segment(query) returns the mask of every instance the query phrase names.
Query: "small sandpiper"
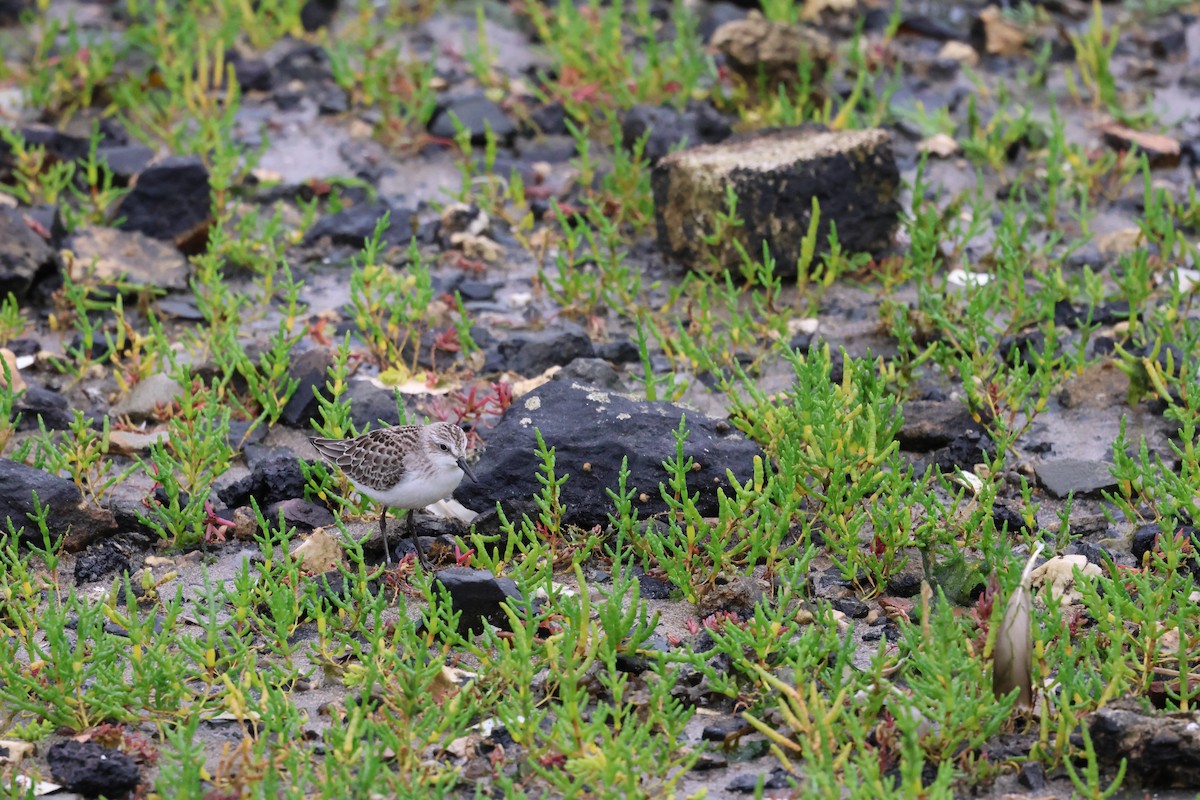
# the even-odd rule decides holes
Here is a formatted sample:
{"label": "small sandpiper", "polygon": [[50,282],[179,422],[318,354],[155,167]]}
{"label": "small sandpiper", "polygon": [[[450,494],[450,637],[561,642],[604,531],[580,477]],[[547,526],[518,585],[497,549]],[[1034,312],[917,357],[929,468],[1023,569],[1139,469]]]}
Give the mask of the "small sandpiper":
{"label": "small sandpiper", "polygon": [[426,425],[407,425],[377,429],[351,439],[311,438],[314,448],[331,463],[339,467],[359,492],[384,506],[380,517],[380,533],[384,543],[385,563],[391,563],[386,530],[386,514],[389,507],[407,509],[407,528],[422,566],[430,570],[430,565],[418,542],[413,516],[415,509],[423,508],[448,496],[456,489],[465,474],[475,482],[476,477],[466,460],[468,449],[466,434],[458,426],[443,421]]}

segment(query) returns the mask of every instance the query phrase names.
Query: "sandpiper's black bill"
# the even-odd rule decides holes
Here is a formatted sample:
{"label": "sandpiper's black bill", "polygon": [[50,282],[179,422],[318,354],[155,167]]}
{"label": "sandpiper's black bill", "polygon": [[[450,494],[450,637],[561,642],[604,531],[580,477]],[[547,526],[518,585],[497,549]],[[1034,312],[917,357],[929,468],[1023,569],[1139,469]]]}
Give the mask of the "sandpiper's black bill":
{"label": "sandpiper's black bill", "polygon": [[478,482],[477,478],[470,465],[466,462],[465,458],[459,458],[456,462],[462,471],[474,482]]}

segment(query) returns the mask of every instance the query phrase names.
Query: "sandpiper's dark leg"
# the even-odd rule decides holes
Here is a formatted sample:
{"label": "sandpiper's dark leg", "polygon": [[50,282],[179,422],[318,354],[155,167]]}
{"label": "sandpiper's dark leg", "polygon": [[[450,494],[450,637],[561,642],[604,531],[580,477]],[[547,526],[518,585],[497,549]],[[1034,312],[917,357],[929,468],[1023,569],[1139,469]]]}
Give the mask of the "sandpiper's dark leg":
{"label": "sandpiper's dark leg", "polygon": [[382,539],[385,556],[385,566],[390,565],[390,553],[386,531],[386,519],[387,507],[383,505],[380,520],[380,534]]}
{"label": "sandpiper's dark leg", "polygon": [[409,508],[407,518],[407,527],[419,561],[423,568],[427,570],[432,570],[432,566],[422,550],[418,538],[415,526],[414,515],[415,511]]}

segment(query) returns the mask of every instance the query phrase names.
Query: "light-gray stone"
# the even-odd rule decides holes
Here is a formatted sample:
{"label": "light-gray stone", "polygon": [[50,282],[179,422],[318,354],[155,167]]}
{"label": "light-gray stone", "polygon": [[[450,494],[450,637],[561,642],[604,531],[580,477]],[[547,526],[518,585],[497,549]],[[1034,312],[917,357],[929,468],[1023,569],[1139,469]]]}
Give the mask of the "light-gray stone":
{"label": "light-gray stone", "polygon": [[86,227],[77,230],[64,244],[64,250],[73,252],[78,269],[92,275],[102,283],[123,279],[136,287],[155,287],[168,290],[187,289],[191,269],[182,253],[169,243],[157,240],[138,232],[99,227]]}
{"label": "light-gray stone", "polygon": [[1078,496],[1096,494],[1103,490],[1116,488],[1117,480],[1111,475],[1111,463],[1076,459],[1063,459],[1039,464],[1034,468],[1039,482],[1053,497],[1061,499],[1072,493]]}
{"label": "light-gray stone", "polygon": [[126,417],[135,422],[141,422],[155,417],[157,406],[168,405],[175,400],[182,391],[182,387],[171,377],[163,373],[154,373],[141,380],[132,387],[129,393],[112,406],[110,414],[113,418]]}

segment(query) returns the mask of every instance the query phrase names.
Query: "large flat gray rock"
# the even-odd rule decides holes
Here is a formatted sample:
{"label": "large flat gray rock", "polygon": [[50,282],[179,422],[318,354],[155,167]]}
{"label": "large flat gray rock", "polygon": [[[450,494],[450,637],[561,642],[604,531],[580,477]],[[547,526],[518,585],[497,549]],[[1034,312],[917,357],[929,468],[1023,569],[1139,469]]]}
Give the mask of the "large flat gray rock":
{"label": "large flat gray rock", "polygon": [[1072,493],[1079,496],[1097,494],[1101,491],[1116,488],[1117,482],[1111,473],[1112,464],[1106,462],[1077,459],[1062,459],[1041,463],[1034,468],[1039,482],[1053,497],[1061,499]]}

